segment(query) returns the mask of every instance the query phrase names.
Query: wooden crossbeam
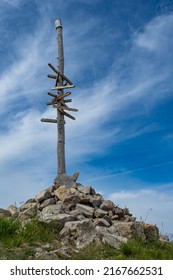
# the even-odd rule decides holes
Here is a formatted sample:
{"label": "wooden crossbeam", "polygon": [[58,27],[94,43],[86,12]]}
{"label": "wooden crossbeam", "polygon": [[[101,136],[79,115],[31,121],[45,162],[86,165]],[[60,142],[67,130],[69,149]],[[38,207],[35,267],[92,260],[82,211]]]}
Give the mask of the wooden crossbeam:
{"label": "wooden crossbeam", "polygon": [[56,75],[48,74],[47,77],[49,78],[56,79],[58,77]]}
{"label": "wooden crossbeam", "polygon": [[78,109],[67,107],[69,106],[62,106],[62,109],[65,110],[76,112],[78,112]]}
{"label": "wooden crossbeam", "polygon": [[[61,106],[60,108],[64,110],[76,112],[78,111],[78,109],[72,108],[65,106]],[[53,108],[55,108],[59,109],[59,106],[57,105],[53,105]]]}
{"label": "wooden crossbeam", "polygon": [[58,101],[64,98],[65,97],[70,95],[71,93],[72,92],[68,92],[57,96],[56,99],[56,101]]}
{"label": "wooden crossbeam", "polygon": [[55,119],[50,119],[42,118],[41,121],[42,122],[57,123],[57,120]]}
{"label": "wooden crossbeam", "polygon": [[57,96],[57,95],[50,92],[46,93],[51,96],[56,98]]}
{"label": "wooden crossbeam", "polygon": [[68,85],[64,86],[57,86],[53,88],[52,89],[52,90],[56,90],[65,89],[73,88],[76,86],[72,84],[73,85],[66,86]]}
{"label": "wooden crossbeam", "polygon": [[72,102],[72,99],[67,99],[62,101],[65,103]]}
{"label": "wooden crossbeam", "polygon": [[68,113],[64,111],[59,107],[60,108],[57,108],[60,113],[72,119],[73,120],[75,120],[75,117],[74,117]]}
{"label": "wooden crossbeam", "polygon": [[57,74],[58,74],[58,70],[56,70],[56,68],[50,63],[48,63],[48,66]]}
{"label": "wooden crossbeam", "polygon": [[52,101],[47,103],[47,105],[52,105],[57,104],[57,100],[56,99],[52,99]]}
{"label": "wooden crossbeam", "polygon": [[73,85],[72,81],[63,74],[58,71],[58,74],[65,80],[67,80],[65,81],[71,85]]}
{"label": "wooden crossbeam", "polygon": [[[47,105],[53,105],[57,103],[59,101],[65,97],[70,95],[71,93],[72,92],[68,92],[64,94],[63,94],[56,96],[58,95],[53,95],[53,97],[54,97],[56,98],[52,99],[52,101],[47,103]],[[48,94],[52,96],[50,93],[48,93]]]}
{"label": "wooden crossbeam", "polygon": [[53,78],[58,80],[59,78],[59,77],[57,79],[57,76],[58,76],[60,75],[64,80],[67,80],[65,81],[71,85],[73,85],[72,81],[63,74],[58,71],[51,63],[48,63],[48,65],[54,72],[58,74],[59,75],[56,76],[49,74],[48,76],[49,78]]}
{"label": "wooden crossbeam", "polygon": [[58,85],[59,77],[59,71],[56,77],[55,87]]}

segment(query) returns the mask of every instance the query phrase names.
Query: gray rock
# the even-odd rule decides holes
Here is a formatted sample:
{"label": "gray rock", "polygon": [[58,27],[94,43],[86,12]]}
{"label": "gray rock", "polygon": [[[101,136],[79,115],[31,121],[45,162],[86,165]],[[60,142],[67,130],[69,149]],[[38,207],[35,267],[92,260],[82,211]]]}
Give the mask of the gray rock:
{"label": "gray rock", "polygon": [[115,207],[114,210],[114,214],[119,216],[119,218],[123,218],[124,217],[124,213],[123,209],[122,209],[119,207]]}
{"label": "gray rock", "polygon": [[41,221],[48,223],[51,223],[52,221],[56,221],[58,224],[63,225],[67,222],[72,221],[74,221],[75,217],[71,215],[67,214],[51,214],[40,212],[38,216],[38,220]]}
{"label": "gray rock", "polygon": [[38,210],[41,210],[46,207],[50,205],[52,205],[56,203],[56,199],[53,197],[50,198],[45,200],[40,204],[38,208],[40,209]]}
{"label": "gray rock", "polygon": [[128,239],[136,238],[145,241],[146,239],[146,237],[144,233],[143,225],[139,222],[127,222],[117,221],[112,225],[115,227],[115,231],[117,231],[119,235],[127,238]]}
{"label": "gray rock", "polygon": [[10,211],[0,208],[0,218],[6,218],[11,216],[11,215]]}
{"label": "gray rock", "polygon": [[63,213],[63,211],[62,202],[60,201],[59,200],[56,204],[47,206],[46,207],[42,209],[42,213],[45,214],[56,214],[54,215],[58,214]]}
{"label": "gray rock", "polygon": [[110,216],[106,215],[103,217],[110,225],[112,224],[112,220]]}
{"label": "gray rock", "polygon": [[68,188],[76,188],[76,184],[75,180],[77,180],[71,176],[70,176],[66,174],[62,174],[62,175],[56,177],[54,181],[54,183],[55,187],[66,186]]}
{"label": "gray rock", "polygon": [[156,225],[149,224],[145,224],[143,225],[144,231],[144,233],[146,237],[146,240],[151,241],[155,241],[159,239],[159,231]]}
{"label": "gray rock", "polygon": [[73,210],[68,213],[73,216],[74,216],[75,220],[81,221],[82,220],[86,219],[86,217],[78,211],[77,210]]}
{"label": "gray rock", "polygon": [[78,178],[80,173],[79,172],[75,172],[72,177],[74,181],[75,182],[76,182]]}
{"label": "gray rock", "polygon": [[46,187],[46,191],[50,192],[52,194],[56,188],[53,184],[52,186],[51,186],[47,188]]}
{"label": "gray rock", "polygon": [[109,227],[110,225],[110,223],[104,219],[102,218],[96,218],[94,221],[94,226],[98,226]]}
{"label": "gray rock", "polygon": [[60,233],[60,237],[61,237],[64,243],[70,244],[74,243],[75,246],[79,249],[86,247],[88,245],[94,241],[100,242],[100,241],[97,235],[97,232],[91,220],[90,219],[86,219],[82,221],[78,221],[70,222],[65,223],[64,227]]}
{"label": "gray rock", "polygon": [[104,234],[101,240],[102,240],[102,243],[106,243],[115,248],[115,249],[119,249],[121,244],[123,243],[127,243],[128,239],[124,237],[120,236],[114,234],[114,235],[107,233],[108,234]]}
{"label": "gray rock", "polygon": [[117,215],[115,215],[110,218],[113,220],[119,220],[119,216]]}
{"label": "gray rock", "polygon": [[50,191],[44,190],[42,191],[35,196],[36,201],[40,203],[45,200],[51,197],[52,196]]}
{"label": "gray rock", "polygon": [[110,211],[114,210],[115,206],[113,202],[109,200],[104,200],[101,205],[100,208],[101,210]]}
{"label": "gray rock", "polygon": [[32,206],[20,212],[17,218],[21,223],[23,227],[26,223],[29,223],[32,219],[36,218],[37,212],[37,204],[35,203],[30,203],[33,204]]}
{"label": "gray rock", "polygon": [[65,197],[63,201],[63,208],[71,208],[75,207],[75,205],[81,201],[81,199],[79,195],[72,195]]}
{"label": "gray rock", "polygon": [[97,218],[101,218],[105,216],[106,214],[107,216],[107,211],[102,210],[100,209],[96,209],[94,212],[94,216]]}
{"label": "gray rock", "polygon": [[71,194],[70,189],[68,188],[64,185],[65,186],[60,186],[59,188],[54,191],[54,194],[59,200],[64,201],[65,198],[70,196]]}
{"label": "gray rock", "polygon": [[21,212],[26,210],[32,208],[36,209],[37,207],[37,203],[35,202],[27,202],[29,203],[24,203],[24,204],[20,206],[19,211]]}
{"label": "gray rock", "polygon": [[16,206],[12,205],[10,205],[7,209],[10,213],[12,216],[13,217],[17,217],[18,215],[18,210]]}
{"label": "gray rock", "polygon": [[95,196],[90,196],[89,198],[89,202],[94,208],[99,207],[100,207],[100,206],[102,203],[102,198],[101,200],[100,196],[94,195]]}
{"label": "gray rock", "polygon": [[94,196],[95,192],[94,189],[91,187],[78,186],[78,190],[82,193],[86,195],[90,195],[93,194]]}
{"label": "gray rock", "polygon": [[84,216],[86,216],[88,218],[92,218],[93,217],[94,209],[93,207],[92,209],[92,207],[81,204],[76,204],[76,210],[79,211],[79,212],[84,214]]}

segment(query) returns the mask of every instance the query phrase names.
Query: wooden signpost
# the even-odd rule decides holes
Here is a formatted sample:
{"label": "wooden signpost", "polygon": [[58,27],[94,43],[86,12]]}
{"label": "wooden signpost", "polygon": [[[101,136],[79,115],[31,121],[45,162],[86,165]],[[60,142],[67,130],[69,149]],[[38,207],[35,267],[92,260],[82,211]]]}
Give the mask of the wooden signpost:
{"label": "wooden signpost", "polygon": [[51,101],[46,104],[48,105],[52,105],[57,111],[57,117],[56,119],[52,119],[42,118],[41,121],[43,122],[52,123],[56,123],[57,125],[57,134],[58,139],[57,144],[57,150],[58,172],[58,177],[62,174],[66,173],[65,154],[65,123],[64,118],[65,116],[75,121],[75,117],[65,111],[70,111],[77,112],[78,110],[77,109],[69,107],[65,104],[72,101],[72,99],[63,99],[68,96],[72,93],[68,91],[69,92],[64,93],[64,90],[74,88],[75,86],[71,81],[71,80],[64,75],[64,56],[63,43],[62,26],[61,21],[62,20],[58,19],[55,21],[56,32],[57,31],[58,54],[58,58],[59,64],[57,70],[50,62],[48,65],[55,74],[48,74],[48,78],[54,79],[55,81],[55,85],[52,89],[53,91],[57,91],[56,95],[55,93],[48,92],[49,97],[50,96],[54,98]]}

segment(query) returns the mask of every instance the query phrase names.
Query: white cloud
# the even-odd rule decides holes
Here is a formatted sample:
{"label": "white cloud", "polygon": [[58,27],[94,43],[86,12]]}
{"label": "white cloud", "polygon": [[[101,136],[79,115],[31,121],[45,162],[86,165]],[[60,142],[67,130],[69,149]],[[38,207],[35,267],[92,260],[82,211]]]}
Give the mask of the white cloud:
{"label": "white cloud", "polygon": [[137,34],[135,41],[135,42],[139,47],[144,48],[150,51],[159,52],[164,52],[165,54],[168,44],[170,48],[170,52],[172,52],[172,47],[171,49],[172,44],[171,31],[173,23],[173,16],[172,14],[170,15],[163,15],[154,19],[154,20],[145,26],[144,32]]}
{"label": "white cloud", "polygon": [[[89,63],[83,51],[87,41],[81,39],[92,31],[93,20],[86,24],[86,28],[80,27],[75,34],[65,31],[67,58],[68,64],[66,68],[70,75],[76,82],[76,88],[72,91],[73,104],[69,106],[78,108],[79,112],[75,114],[76,121],[67,120],[66,133],[67,162],[71,164],[77,161],[83,162],[92,154],[105,152],[111,145],[139,135],[159,129],[158,125],[152,124],[141,127],[140,120],[136,120],[135,125],[128,122],[133,117],[149,113],[155,104],[167,96],[161,86],[163,82],[167,84],[172,72],[172,67],[168,51],[158,46],[162,38],[169,49],[172,45],[172,37],[168,36],[170,32],[162,32],[172,27],[172,16],[157,18],[146,26],[143,32],[137,34],[133,42],[133,47],[128,54],[129,60],[126,64],[126,57],[122,58],[125,67],[120,67],[120,74],[114,63],[107,76],[100,81],[89,86],[84,84],[78,88],[78,75],[86,74],[85,70],[90,71],[90,66],[94,64],[98,42],[98,38],[92,38],[92,51]],[[49,124],[40,123],[40,117],[55,117],[56,113],[52,108],[45,108],[44,113],[40,108],[46,99],[46,94],[52,81],[46,81],[47,63],[55,58],[57,52],[56,47],[55,34],[48,32],[47,22],[39,28],[32,34],[23,45],[22,38],[16,43],[16,59],[10,68],[1,74],[0,81],[1,96],[0,113],[6,115],[11,110],[14,119],[0,137],[1,157],[1,165],[4,171],[1,181],[6,186],[13,182],[15,190],[20,189],[20,174],[16,177],[15,172],[7,179],[9,172],[8,167],[15,169],[15,165],[23,161],[24,165],[22,170],[23,174],[22,183],[28,190],[27,194],[34,193],[40,181],[40,176],[29,176],[27,168],[28,160],[33,166],[33,170],[36,168],[38,173],[46,175],[47,170],[55,169],[54,165],[56,160],[56,126]],[[152,207],[154,213],[159,210],[150,197],[156,197],[161,202],[161,194],[152,191],[148,193],[143,191],[133,192],[126,191],[112,194],[113,199],[118,199],[130,207],[136,205],[140,215],[144,217],[148,209]],[[161,69],[157,69],[159,62],[146,56],[150,49],[165,52],[166,58]],[[12,112],[19,105],[25,104],[26,108],[20,109],[21,113]],[[143,197],[146,204],[140,209],[140,202]],[[120,75],[126,70],[126,80]],[[165,195],[164,199],[170,202],[170,198]],[[11,193],[10,201],[16,195]],[[141,57],[141,48],[145,49]],[[111,129],[107,125],[111,123]],[[48,178],[42,181],[47,182]],[[5,197],[9,198],[6,192]],[[40,166],[36,167],[40,161]]]}

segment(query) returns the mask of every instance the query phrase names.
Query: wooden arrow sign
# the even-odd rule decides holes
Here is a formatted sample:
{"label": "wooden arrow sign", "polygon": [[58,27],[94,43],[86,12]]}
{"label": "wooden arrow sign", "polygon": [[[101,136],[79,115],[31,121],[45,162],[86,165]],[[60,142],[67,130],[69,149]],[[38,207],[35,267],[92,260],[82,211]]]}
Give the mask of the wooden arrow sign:
{"label": "wooden arrow sign", "polygon": [[41,121],[42,122],[57,123],[57,120],[55,119],[50,119],[42,118]]}
{"label": "wooden arrow sign", "polygon": [[[78,111],[78,109],[72,108],[70,108],[66,106],[62,106],[60,107],[62,110],[66,110],[76,112]],[[59,106],[55,105],[53,105],[53,108],[55,108],[59,109]]]}
{"label": "wooden arrow sign", "polygon": [[57,95],[50,92],[46,93],[51,96],[56,98],[57,96]]}
{"label": "wooden arrow sign", "polygon": [[57,86],[53,88],[52,89],[52,90],[56,90],[65,89],[73,88],[76,86],[72,84],[73,85],[66,86],[68,85]]}
{"label": "wooden arrow sign", "polygon": [[73,120],[75,120],[75,117],[74,117],[68,113],[64,111],[63,111],[61,107],[57,108],[60,113],[72,119]]}

